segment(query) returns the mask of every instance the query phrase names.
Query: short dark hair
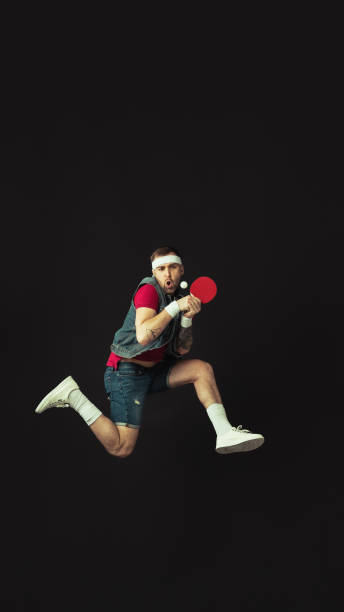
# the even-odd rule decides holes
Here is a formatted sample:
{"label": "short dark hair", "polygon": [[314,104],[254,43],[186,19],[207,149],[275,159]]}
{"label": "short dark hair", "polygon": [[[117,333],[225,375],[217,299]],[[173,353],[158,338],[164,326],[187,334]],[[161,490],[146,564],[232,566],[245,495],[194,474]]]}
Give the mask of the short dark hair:
{"label": "short dark hair", "polygon": [[175,248],[176,247],[170,245],[168,245],[157,248],[150,257],[151,263],[156,258],[162,256],[164,256],[172,252],[176,254],[177,256],[181,257],[179,250]]}

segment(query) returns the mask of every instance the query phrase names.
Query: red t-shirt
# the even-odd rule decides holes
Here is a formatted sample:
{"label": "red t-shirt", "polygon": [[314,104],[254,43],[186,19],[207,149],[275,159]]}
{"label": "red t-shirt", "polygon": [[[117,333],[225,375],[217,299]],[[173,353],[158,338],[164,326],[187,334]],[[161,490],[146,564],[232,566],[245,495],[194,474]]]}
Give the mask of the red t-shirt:
{"label": "red t-shirt", "polygon": [[[154,286],[147,284],[139,288],[134,297],[134,304],[135,308],[144,307],[153,309],[158,313],[159,304],[159,300],[157,292]],[[162,347],[144,352],[137,356],[137,359],[145,361],[161,361],[164,355],[167,346],[162,346]],[[117,369],[118,362],[123,358],[111,352],[106,365]]]}

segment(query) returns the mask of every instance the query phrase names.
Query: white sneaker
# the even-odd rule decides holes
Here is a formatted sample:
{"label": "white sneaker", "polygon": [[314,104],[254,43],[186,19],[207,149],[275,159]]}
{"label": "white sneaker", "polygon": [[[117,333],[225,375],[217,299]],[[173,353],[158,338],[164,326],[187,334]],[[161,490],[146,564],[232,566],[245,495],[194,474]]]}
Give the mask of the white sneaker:
{"label": "white sneaker", "polygon": [[57,386],[50,392],[46,395],[40,403],[35,410],[36,413],[41,413],[49,408],[56,407],[69,407],[68,397],[72,390],[79,389],[78,385],[70,375]]}
{"label": "white sneaker", "polygon": [[241,424],[237,427],[234,427],[228,432],[217,437],[216,446],[216,453],[225,454],[236,452],[241,452],[250,451],[256,449],[264,443],[264,437],[260,434],[253,433],[246,429],[242,429]]}

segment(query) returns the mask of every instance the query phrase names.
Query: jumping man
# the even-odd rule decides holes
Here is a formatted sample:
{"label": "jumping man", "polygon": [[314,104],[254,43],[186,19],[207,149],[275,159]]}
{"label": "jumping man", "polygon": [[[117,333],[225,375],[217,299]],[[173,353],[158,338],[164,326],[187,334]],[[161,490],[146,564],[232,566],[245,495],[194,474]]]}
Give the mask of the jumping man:
{"label": "jumping man", "polygon": [[216,432],[216,451],[221,454],[254,450],[264,443],[264,436],[239,427],[233,427],[228,420],[216,382],[212,366],[207,362],[197,359],[184,359],[192,345],[192,320],[201,310],[201,301],[192,295],[182,296],[179,290],[180,281],[184,273],[184,269],[179,251],[170,245],[156,249],[151,256],[152,275],[141,280],[133,295],[128,312],[120,329],[116,331],[104,375],[105,390],[110,403],[110,418],[106,417],[81,391],[74,379],[70,375],[42,399],[34,412],[41,413],[52,407],[71,407],[81,416],[104,447],[112,455],[123,459],[133,452],[139,433],[145,399],[147,394],[168,390],[187,384],[193,383],[199,401],[206,410]]}

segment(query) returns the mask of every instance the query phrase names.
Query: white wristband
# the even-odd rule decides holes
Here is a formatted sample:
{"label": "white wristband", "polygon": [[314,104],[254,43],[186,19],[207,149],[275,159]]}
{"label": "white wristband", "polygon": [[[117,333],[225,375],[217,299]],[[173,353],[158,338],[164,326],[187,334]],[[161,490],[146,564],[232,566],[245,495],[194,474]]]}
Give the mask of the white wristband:
{"label": "white wristband", "polygon": [[181,327],[186,328],[191,326],[192,324],[192,318],[188,318],[183,315],[182,314],[181,321]]}
{"label": "white wristband", "polygon": [[165,307],[165,309],[172,318],[176,317],[179,314],[180,310],[178,305],[176,301],[172,301],[169,305]]}

